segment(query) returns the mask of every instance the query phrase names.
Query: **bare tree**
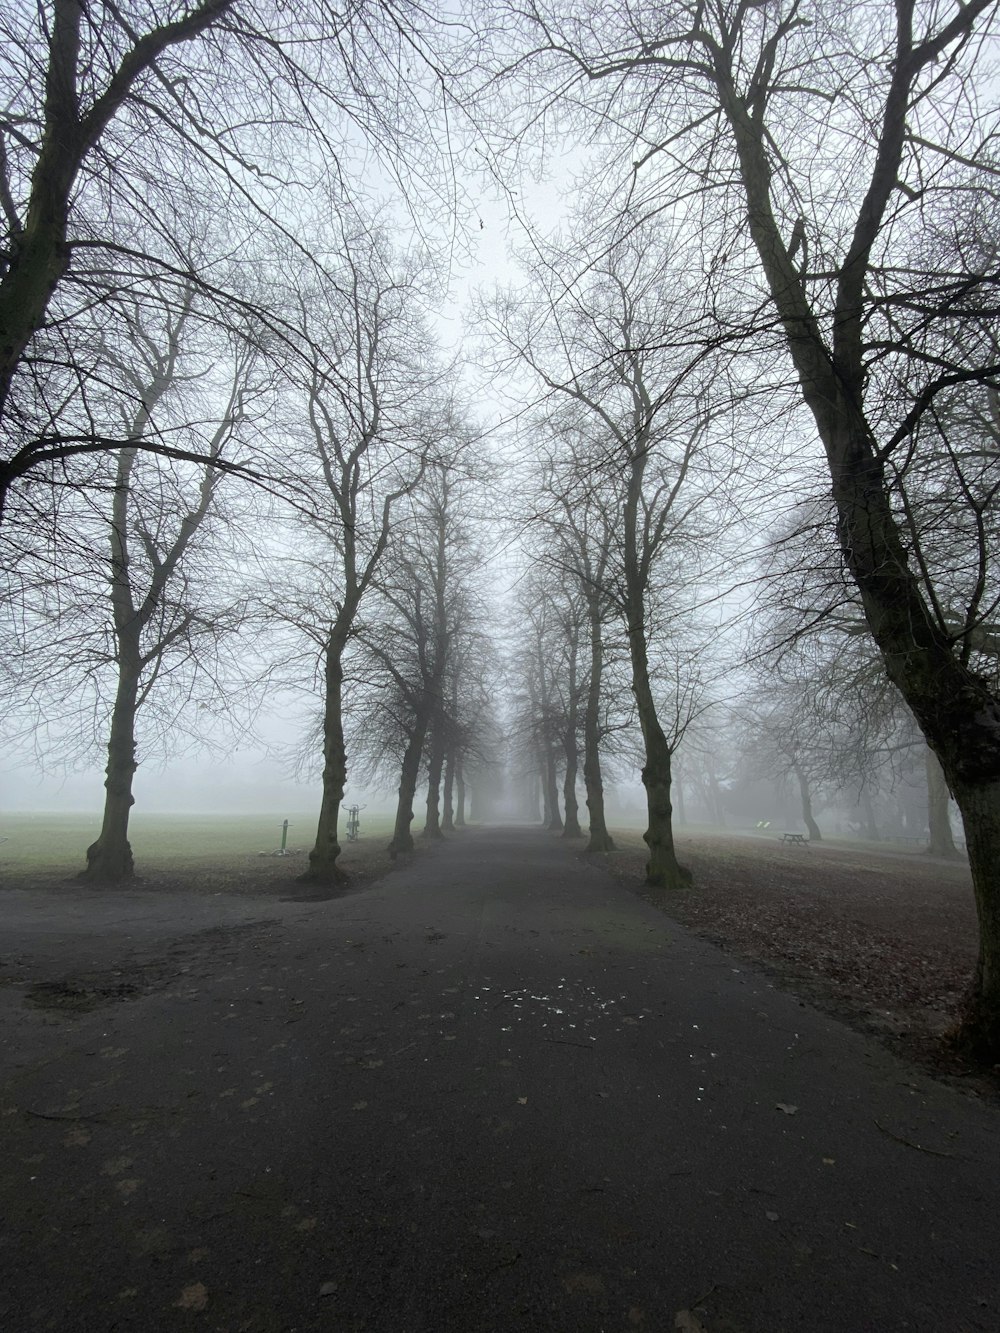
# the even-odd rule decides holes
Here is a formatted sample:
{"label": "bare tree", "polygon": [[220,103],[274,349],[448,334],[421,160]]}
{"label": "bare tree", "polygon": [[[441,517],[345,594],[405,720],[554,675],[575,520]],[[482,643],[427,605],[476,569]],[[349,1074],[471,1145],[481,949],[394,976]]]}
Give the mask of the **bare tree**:
{"label": "bare tree", "polygon": [[[150,281],[198,284],[203,298],[216,300],[220,319],[243,318],[248,298],[222,281],[217,265],[239,250],[259,263],[263,247],[296,236],[299,212],[320,187],[340,189],[374,149],[385,175],[417,184],[421,200],[451,207],[444,166],[457,137],[436,132],[444,122],[442,72],[434,47],[443,31],[431,10],[402,0],[340,8],[327,3],[188,0],[155,14],[146,4],[55,0],[51,4],[7,5],[0,21],[0,357],[0,515],[11,486],[23,478],[44,481],[61,460],[128,447],[164,452],[173,447],[149,434],[138,447],[120,432],[88,430],[77,413],[65,420],[53,380],[77,377],[77,395],[110,367],[89,361],[79,339],[98,311],[93,288],[102,287],[105,318],[118,319],[109,290],[140,297]],[[179,219],[217,216],[225,221],[227,234],[193,271],[174,245]],[[288,351],[298,349],[300,332],[276,308],[256,305],[253,310]],[[299,255],[315,262],[300,238]]]}
{"label": "bare tree", "polygon": [[463,621],[448,673],[447,744],[443,783],[441,829],[446,833],[466,825],[466,770],[495,758],[495,738],[491,733],[492,710],[501,688],[501,666],[495,641],[485,620],[480,625],[475,614]]}
{"label": "bare tree", "polygon": [[[420,310],[422,274],[396,258],[384,236],[361,218],[350,232],[345,226],[338,255],[326,257],[327,276],[317,283],[309,276],[295,298],[298,315],[317,354],[303,375],[293,368],[288,410],[293,428],[299,413],[300,489],[312,498],[301,587],[281,595],[280,614],[317,645],[321,667],[323,769],[321,809],[307,877],[325,882],[340,879],[338,821],[348,773],[344,723],[345,664],[362,605],[377,575],[404,500],[419,485],[438,438],[441,409],[436,393],[441,372]],[[294,525],[301,531],[302,515],[297,513]]]}
{"label": "bare tree", "polygon": [[[566,600],[551,572],[536,571],[525,576],[518,591],[520,628],[514,661],[520,687],[516,705],[522,770],[537,774],[542,800],[542,823],[551,831],[565,833],[568,824],[572,837],[577,820],[575,786],[578,683],[574,678],[577,653],[578,622],[567,611]],[[565,821],[559,805],[560,750],[563,754]]]}
{"label": "bare tree", "polygon": [[[981,495],[972,496],[970,590],[956,624],[936,593],[932,563],[906,512],[909,461],[941,438],[934,416],[939,404],[962,385],[976,398],[996,390],[1000,369],[995,338],[998,212],[995,108],[976,97],[996,8],[987,0],[919,9],[912,0],[880,8],[854,4],[820,12],[790,0],[772,5],[686,3],[647,12],[624,5],[602,11],[599,25],[586,3],[564,17],[530,5],[524,16],[539,72],[551,70],[562,94],[622,131],[631,151],[633,201],[660,210],[696,197],[711,258],[706,291],[745,292],[741,337],[769,334],[753,284],[758,283],[827,457],[842,557],[859,590],[866,620],[884,663],[937,755],[963,815],[980,921],[980,956],[962,1027],[967,1045],[995,1060],[1000,1048],[1000,700],[975,648],[995,586],[994,550],[983,543]],[[969,506],[960,482],[954,499]]]}
{"label": "bare tree", "polygon": [[[87,850],[87,879],[114,882],[132,876],[134,868],[128,830],[141,720],[147,750],[155,750],[155,731],[177,729],[186,708],[197,700],[208,709],[202,720],[225,710],[223,699],[206,700],[199,679],[210,696],[219,694],[220,641],[240,628],[246,618],[246,591],[227,567],[225,553],[236,535],[232,518],[220,510],[218,494],[224,473],[217,465],[227,450],[232,456],[269,385],[254,370],[255,355],[240,341],[226,345],[199,326],[193,287],[178,311],[167,301],[155,325],[148,305],[135,310],[128,346],[104,352],[119,374],[118,412],[123,435],[135,445],[119,450],[91,502],[76,495],[77,548],[74,567],[62,563],[74,544],[64,532],[58,547],[33,558],[38,580],[33,591],[21,588],[17,602],[36,622],[28,636],[12,703],[25,695],[31,724],[42,735],[54,733],[55,748],[78,744],[80,720],[66,716],[89,698],[93,722],[107,755],[105,806],[100,836]],[[176,453],[205,460],[198,465],[143,452],[139,445],[152,429],[180,443]],[[100,540],[106,553],[99,566],[82,554],[89,535]]]}
{"label": "bare tree", "polygon": [[366,672],[369,702],[365,724],[368,771],[384,775],[394,761],[399,775],[395,824],[389,850],[393,856],[413,849],[414,802],[422,768],[426,767],[428,791],[425,836],[441,837],[441,784],[448,748],[456,743],[458,719],[450,714],[450,701],[457,698],[457,680],[453,683],[469,613],[464,518],[461,509],[463,478],[447,436],[455,440],[459,433],[454,423],[442,433],[437,457],[429,463],[421,484],[413,490],[391,540],[384,565],[377,579],[378,599],[361,634],[366,659],[372,663]]}
{"label": "bare tree", "polygon": [[[615,607],[608,586],[614,546],[613,518],[602,492],[590,484],[595,454],[602,451],[587,434],[586,423],[576,422],[564,409],[554,420],[544,419],[532,429],[556,435],[559,447],[543,462],[538,501],[531,520],[543,535],[537,558],[552,567],[568,591],[567,632],[577,638],[576,647],[569,643],[572,670],[565,686],[569,702],[565,728],[567,811],[571,786],[575,787],[578,714],[582,702],[583,774],[589,818],[588,852],[613,851],[613,841],[607,829],[604,807],[601,747],[605,737],[605,626]],[[580,604],[578,616],[569,617],[577,598]],[[568,828],[574,823],[567,815]]]}
{"label": "bare tree", "polygon": [[667,253],[648,230],[619,243],[607,257],[584,266],[582,277],[574,277],[574,260],[554,252],[534,270],[534,291],[518,305],[508,301],[494,321],[495,330],[556,400],[564,396],[600,433],[600,451],[589,460],[582,483],[597,490],[614,518],[617,541],[608,581],[624,625],[632,668],[632,690],[644,743],[643,781],[647,795],[647,882],[674,888],[689,878],[675,856],[671,818],[671,753],[680,733],[667,734],[658,713],[651,666],[651,643],[675,631],[697,580],[699,543],[707,541],[709,527],[716,542],[722,530],[720,498],[726,469],[715,456],[716,431],[704,397],[706,367],[699,353],[666,345],[673,332],[679,293],[664,293],[658,275]]}

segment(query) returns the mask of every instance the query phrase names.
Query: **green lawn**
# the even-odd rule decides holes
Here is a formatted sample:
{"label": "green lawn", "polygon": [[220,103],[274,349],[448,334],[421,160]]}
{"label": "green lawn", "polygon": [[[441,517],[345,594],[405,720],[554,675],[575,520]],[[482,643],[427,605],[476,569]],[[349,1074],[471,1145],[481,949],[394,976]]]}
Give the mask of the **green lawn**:
{"label": "green lawn", "polygon": [[[153,815],[136,812],[130,822],[130,839],[138,869],[175,870],[225,865],[280,848],[282,820],[267,816]],[[83,868],[86,849],[99,833],[100,816],[76,814],[0,814],[0,869],[15,874],[27,871],[70,873]],[[308,852],[315,834],[315,812],[289,817],[287,848]],[[387,815],[369,818],[364,811],[361,816],[361,843],[388,840],[393,823]],[[341,840],[345,838],[341,821]]]}

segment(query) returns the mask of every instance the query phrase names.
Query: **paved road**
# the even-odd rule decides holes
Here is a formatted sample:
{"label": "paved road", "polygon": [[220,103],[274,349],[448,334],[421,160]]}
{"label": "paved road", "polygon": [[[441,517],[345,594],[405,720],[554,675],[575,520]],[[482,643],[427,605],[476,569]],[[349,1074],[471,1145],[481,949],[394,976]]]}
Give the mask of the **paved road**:
{"label": "paved road", "polygon": [[[765,978],[690,935],[545,833],[502,827],[467,833],[364,892],[317,904],[229,898],[178,902],[95,894],[78,898],[67,931],[64,904],[5,893],[8,940],[0,999],[3,1158],[0,1323],[5,1333],[199,1329],[231,1333],[347,1333],[668,1332],[953,1333],[1000,1330],[1000,1161],[997,1110],[917,1075],[867,1039],[771,987]],[[25,1001],[28,976],[44,985]]]}

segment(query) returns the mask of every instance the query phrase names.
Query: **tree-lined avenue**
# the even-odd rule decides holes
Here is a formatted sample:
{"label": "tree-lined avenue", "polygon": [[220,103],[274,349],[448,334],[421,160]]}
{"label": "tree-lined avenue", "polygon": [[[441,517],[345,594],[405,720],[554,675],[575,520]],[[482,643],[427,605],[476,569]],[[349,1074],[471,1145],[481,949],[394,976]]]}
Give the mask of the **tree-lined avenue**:
{"label": "tree-lined avenue", "polygon": [[[763,976],[690,935],[549,833],[506,826],[470,830],[411,861],[368,890],[300,902],[89,891],[66,911],[62,895],[5,893],[10,951],[45,1007],[26,1005],[23,985],[1,989],[4,1078],[4,1328],[93,1332],[187,1328],[195,1317],[211,1329],[431,1331],[705,1329],[712,1333],[913,1329],[994,1330],[999,1322],[996,1108],[914,1073],[866,1038],[773,988]],[[60,984],[104,992],[105,1003],[87,1012],[52,1009]]]}

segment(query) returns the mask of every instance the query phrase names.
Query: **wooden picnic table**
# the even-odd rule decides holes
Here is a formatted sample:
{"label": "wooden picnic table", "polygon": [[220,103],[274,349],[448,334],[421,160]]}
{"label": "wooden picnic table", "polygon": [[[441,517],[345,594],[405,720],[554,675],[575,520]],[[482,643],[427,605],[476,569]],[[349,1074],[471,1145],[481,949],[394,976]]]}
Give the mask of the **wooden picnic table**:
{"label": "wooden picnic table", "polygon": [[799,845],[808,846],[808,838],[803,834],[796,832],[784,832],[780,840],[784,843]]}

